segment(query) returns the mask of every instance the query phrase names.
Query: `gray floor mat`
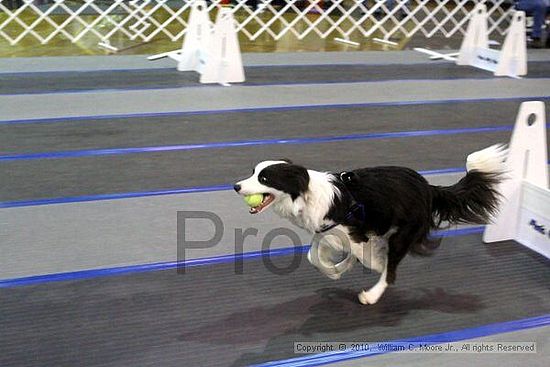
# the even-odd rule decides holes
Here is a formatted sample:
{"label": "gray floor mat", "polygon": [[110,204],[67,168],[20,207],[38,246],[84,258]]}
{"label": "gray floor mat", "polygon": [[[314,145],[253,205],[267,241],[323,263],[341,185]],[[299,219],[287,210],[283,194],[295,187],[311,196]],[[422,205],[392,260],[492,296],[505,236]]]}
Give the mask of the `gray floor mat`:
{"label": "gray floor mat", "polygon": [[363,141],[305,144],[272,145],[156,153],[148,153],[114,156],[98,156],[64,159],[46,159],[5,162],[0,164],[0,174],[2,181],[0,188],[0,201],[37,199],[41,198],[154,190],[213,185],[230,184],[249,175],[253,167],[260,161],[286,157],[311,169],[337,171],[376,165],[399,165],[418,170],[427,170],[460,167],[464,167],[467,155],[491,145],[509,141],[510,131],[464,135],[448,135],[406,138],[367,140]]}
{"label": "gray floor mat", "polygon": [[[487,102],[471,102],[397,106],[314,107],[301,109],[282,109],[239,112],[182,113],[170,115],[73,120],[69,121],[55,120],[44,123],[0,124],[0,155],[7,154],[105,148],[114,148],[187,144],[197,144],[215,142],[267,139],[322,137],[355,134],[420,130],[455,129],[501,125],[512,126],[521,101],[497,101]],[[550,104],[546,111],[550,117]]]}
{"label": "gray floor mat", "polygon": [[[234,274],[234,263],[188,268],[183,275],[173,270],[0,289],[0,346],[0,366],[63,366],[76,365],[99,366],[240,366],[295,357],[293,341],[383,341],[442,332],[547,314],[550,310],[548,261],[513,242],[483,245],[478,235],[446,238],[435,256],[428,258],[407,257],[399,268],[397,282],[375,306],[362,306],[355,300],[356,292],[374,282],[376,277],[356,267],[340,281],[330,281],[314,270],[303,257],[299,268],[286,275],[271,273],[261,260],[244,261],[241,275]],[[278,268],[288,267],[292,259],[286,256],[271,259]]]}
{"label": "gray floor mat", "polygon": [[[509,141],[510,131],[459,135],[441,135],[421,137],[306,144],[270,145],[110,156],[4,162],[0,163],[2,182],[0,189],[0,201],[29,200],[41,198],[169,189],[185,187],[230,184],[247,175],[255,164],[261,160],[286,157],[313,169],[335,171],[374,165],[401,165],[420,170],[463,167],[467,154],[490,145]],[[159,144],[163,145],[235,140],[316,136],[422,129],[457,128],[493,125],[512,125],[520,102],[486,102],[437,104],[428,106],[409,106],[291,110],[283,111],[173,116],[157,120],[149,118],[67,122],[46,124],[0,125],[1,141],[8,152],[21,149],[30,149],[24,152],[85,148],[125,147]]]}
{"label": "gray floor mat", "polygon": [[[247,67],[245,71],[246,77],[245,85],[354,82],[391,80],[446,79],[485,79],[494,78],[492,73],[471,67],[458,66],[452,63],[433,63],[435,64],[391,65],[343,65],[267,66]],[[179,72],[175,69],[159,69],[116,71],[62,72],[0,74],[0,94],[18,94],[117,89],[155,89],[196,86],[200,86],[198,74],[193,72]],[[528,78],[550,78],[550,62],[531,62],[528,66]]]}

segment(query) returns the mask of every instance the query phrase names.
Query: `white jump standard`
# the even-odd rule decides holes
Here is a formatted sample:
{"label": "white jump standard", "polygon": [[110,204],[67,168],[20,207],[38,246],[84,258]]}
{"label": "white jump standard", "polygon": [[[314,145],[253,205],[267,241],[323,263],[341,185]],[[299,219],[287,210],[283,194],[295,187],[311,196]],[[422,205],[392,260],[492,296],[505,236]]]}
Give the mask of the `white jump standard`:
{"label": "white jump standard", "polygon": [[527,74],[526,18],[524,12],[520,11],[513,12],[511,23],[509,28],[501,51],[489,48],[491,42],[488,38],[488,32],[487,25],[488,18],[486,5],[482,4],[478,4],[471,13],[468,27],[459,52],[450,54],[445,54],[422,48],[415,48],[416,51],[430,55],[432,59],[443,59],[454,62],[458,65],[467,65],[492,72],[497,76],[506,76],[516,78]]}
{"label": "white jump standard", "polygon": [[147,58],[152,61],[167,57],[177,61],[177,71],[194,71],[200,74],[200,83],[218,83],[226,86],[230,83],[239,83],[245,81],[244,69],[232,9],[223,7],[219,9],[215,25],[210,20],[207,6],[205,0],[196,0],[193,4],[189,19],[189,26],[181,49],[154,55]]}
{"label": "white jump standard", "polygon": [[515,240],[532,249],[550,258],[550,199],[545,110],[544,102],[522,102],[516,121],[509,148],[509,153],[506,163],[508,179],[500,184],[499,191],[502,195],[502,202],[499,214],[494,220],[493,224],[487,225],[483,238],[484,242],[489,243],[508,240]]}

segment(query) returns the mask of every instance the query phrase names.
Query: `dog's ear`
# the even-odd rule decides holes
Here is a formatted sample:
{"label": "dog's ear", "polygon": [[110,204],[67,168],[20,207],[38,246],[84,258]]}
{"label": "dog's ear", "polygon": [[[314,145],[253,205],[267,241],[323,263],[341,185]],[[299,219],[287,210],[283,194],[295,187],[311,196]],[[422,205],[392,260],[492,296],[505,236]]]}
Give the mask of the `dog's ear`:
{"label": "dog's ear", "polygon": [[279,163],[264,168],[260,174],[260,179],[264,179],[263,184],[284,192],[292,196],[293,201],[299,196],[308,190],[309,180],[310,179],[309,174],[306,168],[298,165],[293,164]]}
{"label": "dog's ear", "polygon": [[293,200],[294,200],[299,196],[307,191],[309,183],[310,178],[306,168],[298,165],[292,164],[283,165],[280,174],[284,181],[283,185],[288,184],[284,191],[290,194]]}
{"label": "dog's ear", "polygon": [[358,178],[357,174],[354,172],[342,172],[341,174],[340,172],[340,177],[343,182],[347,184],[350,183],[354,183]]}

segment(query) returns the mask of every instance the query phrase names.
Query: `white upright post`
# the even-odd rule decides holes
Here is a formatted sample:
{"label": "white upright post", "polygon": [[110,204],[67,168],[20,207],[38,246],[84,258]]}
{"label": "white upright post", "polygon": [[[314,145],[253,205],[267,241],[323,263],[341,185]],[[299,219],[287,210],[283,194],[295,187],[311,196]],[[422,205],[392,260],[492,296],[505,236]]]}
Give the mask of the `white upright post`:
{"label": "white upright post", "polygon": [[480,48],[489,48],[489,44],[487,26],[487,14],[486,5],[480,2],[474,9],[471,14],[466,33],[462,43],[458,57],[455,64],[462,65],[471,65],[475,62],[476,50]]}
{"label": "white upright post", "polygon": [[180,71],[196,71],[201,73],[207,61],[208,55],[208,46],[211,41],[211,37],[212,27],[207,8],[206,0],[195,0],[192,6],[186,35],[183,42],[181,52],[177,57],[178,64],[176,68]]}
{"label": "white upright post", "polygon": [[525,13],[521,11],[514,12],[512,22],[508,30],[500,55],[499,62],[496,68],[495,73],[496,76],[509,76],[514,77],[528,74],[527,73],[527,56],[526,33],[526,22]]}
{"label": "white upright post", "polygon": [[244,82],[245,78],[240,49],[232,9],[228,8],[221,8],[218,14],[209,48],[208,59],[200,79],[200,83],[218,83],[225,85],[232,83]]}
{"label": "white upright post", "polygon": [[486,227],[482,240],[487,243],[514,239],[517,239],[521,202],[522,204],[522,183],[526,181],[543,189],[548,189],[548,161],[546,137],[546,129],[545,108],[543,102],[532,101],[522,103],[516,120],[509,148],[509,155],[506,161],[507,173],[507,179],[500,184],[499,191],[502,196],[500,211],[492,223]]}

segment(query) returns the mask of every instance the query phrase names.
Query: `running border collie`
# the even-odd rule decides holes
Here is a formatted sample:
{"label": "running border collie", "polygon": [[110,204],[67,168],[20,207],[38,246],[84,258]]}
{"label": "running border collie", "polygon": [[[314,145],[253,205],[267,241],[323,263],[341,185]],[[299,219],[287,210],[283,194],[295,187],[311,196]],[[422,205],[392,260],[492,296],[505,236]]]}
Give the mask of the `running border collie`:
{"label": "running border collie", "polygon": [[[294,224],[312,233],[328,233],[339,231],[345,235],[347,247],[336,241],[324,241],[335,250],[348,252],[350,256],[381,275],[378,282],[368,290],[361,291],[357,297],[362,304],[373,304],[377,302],[389,284],[395,283],[397,266],[407,253],[426,255],[438,246],[438,241],[429,237],[430,231],[441,227],[443,223],[454,224],[463,223],[482,224],[487,223],[497,210],[499,201],[497,185],[503,178],[504,162],[507,152],[504,146],[496,145],[468,155],[466,164],[467,174],[455,184],[450,186],[431,186],[425,178],[415,171],[405,167],[383,166],[359,169],[340,173],[322,172],[307,169],[288,160],[263,161],[255,166],[252,176],[235,184],[233,189],[241,195],[263,194],[264,198],[260,205],[250,209],[250,213],[257,214],[270,207],[280,216],[289,220]],[[330,255],[319,247],[317,256],[327,262]],[[311,249],[308,258],[311,263],[321,269],[321,262],[312,258]],[[324,272],[336,280],[341,274]]]}

